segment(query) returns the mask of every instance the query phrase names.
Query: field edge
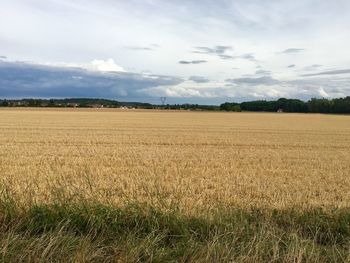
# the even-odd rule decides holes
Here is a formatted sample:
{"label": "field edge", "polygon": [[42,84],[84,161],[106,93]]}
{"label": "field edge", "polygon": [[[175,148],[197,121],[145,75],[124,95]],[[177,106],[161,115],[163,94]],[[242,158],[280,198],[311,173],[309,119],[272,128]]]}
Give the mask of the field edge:
{"label": "field edge", "polygon": [[347,262],[350,258],[350,209],[336,209],[328,212],[321,208],[302,210],[294,208],[288,209],[248,209],[236,208],[220,210],[210,218],[199,216],[187,216],[176,210],[162,211],[154,207],[136,203],[128,204],[123,207],[116,207],[89,201],[72,202],[68,201],[49,204],[34,204],[30,207],[24,208],[19,207],[14,200],[8,199],[0,201],[0,257],[3,262],[26,261],[24,262],[67,261],[81,262],[92,261],[115,262],[119,259],[123,262],[245,262]]}

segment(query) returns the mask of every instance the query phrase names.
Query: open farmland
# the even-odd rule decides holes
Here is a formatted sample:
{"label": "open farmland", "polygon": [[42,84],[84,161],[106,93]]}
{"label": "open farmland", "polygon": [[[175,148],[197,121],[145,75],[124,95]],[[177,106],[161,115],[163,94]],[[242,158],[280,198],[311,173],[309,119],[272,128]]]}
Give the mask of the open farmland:
{"label": "open farmland", "polygon": [[230,205],[268,207],[276,208],[296,206],[350,207],[350,120],[348,116],[243,113],[239,114],[217,113],[137,111],[35,110],[0,110],[1,180],[22,197],[24,201],[48,201],[55,187],[60,186],[73,193],[77,191],[84,195],[96,195],[99,200],[118,203],[124,199],[141,201],[166,206],[174,202],[190,214],[201,208],[212,208],[219,204]]}
{"label": "open farmland", "polygon": [[[2,230],[6,238],[0,239],[4,247],[1,251],[4,261],[12,259],[10,250],[33,246],[17,256],[27,260],[35,253],[37,261],[64,257],[62,243],[53,243],[50,252],[40,250],[38,243],[49,242],[54,234],[59,241],[66,230],[72,238],[70,251],[76,251],[76,261],[95,260],[106,253],[124,261],[136,261],[169,260],[175,257],[179,261],[211,261],[219,258],[223,261],[235,260],[244,262],[261,261],[271,258],[277,261],[345,261],[349,259],[350,155],[350,116],[299,114],[240,113],[116,110],[0,109],[0,172],[2,200]],[[33,213],[39,209],[43,213],[56,213],[54,207],[63,203],[69,204],[91,203],[112,209],[121,209],[136,204],[145,214],[144,207],[150,207],[158,213],[173,213],[182,218],[199,218],[212,222],[225,221],[220,213],[230,213],[236,209],[242,217],[244,213],[259,221],[260,215],[272,229],[275,214],[280,215],[282,224],[278,229],[308,213],[313,217],[304,229],[300,220],[288,228],[290,238],[286,233],[267,244],[262,237],[270,235],[269,228],[258,229],[245,241],[227,238],[222,242],[217,236],[203,247],[174,255],[165,249],[158,251],[159,244],[148,244],[140,250],[112,249],[119,246],[108,245],[108,253],[87,234],[83,240],[70,233],[69,226],[64,232],[64,218],[58,220],[62,225],[48,233],[41,229],[41,238],[27,240],[17,226],[40,220]],[[325,218],[325,225],[316,225],[314,231],[309,235],[302,232],[317,223],[319,218]],[[233,241],[247,243],[236,251],[231,248]],[[326,239],[317,240],[319,233],[326,235]],[[338,219],[341,224],[341,231],[335,226]],[[129,243],[119,240],[127,249]],[[278,235],[278,230],[271,237]]]}

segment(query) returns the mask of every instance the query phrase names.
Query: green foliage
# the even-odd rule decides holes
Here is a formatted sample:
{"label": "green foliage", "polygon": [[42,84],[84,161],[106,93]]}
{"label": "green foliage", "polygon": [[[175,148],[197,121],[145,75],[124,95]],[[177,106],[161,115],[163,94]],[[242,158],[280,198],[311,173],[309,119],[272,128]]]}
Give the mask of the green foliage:
{"label": "green foliage", "polygon": [[6,100],[0,100],[0,107],[8,107],[9,106],[9,102]]}
{"label": "green foliage", "polygon": [[277,100],[277,105],[279,109],[281,109],[286,112],[298,112],[300,113],[307,112],[307,103],[297,99],[291,99],[279,98],[281,99]]}
{"label": "green foliage", "polygon": [[308,106],[309,112],[320,113],[328,113],[332,112],[332,109],[333,101],[326,99],[317,99],[313,98],[308,102]]}
{"label": "green foliage", "polygon": [[220,105],[220,110],[227,111],[241,112],[241,108],[239,104],[237,103],[230,103],[226,102],[226,103]]}
{"label": "green foliage", "polygon": [[40,107],[42,103],[42,100],[38,99],[30,99],[27,101],[27,105],[30,107]]}
{"label": "green foliage", "polygon": [[327,211],[318,208],[308,210],[294,209],[279,210],[257,209],[220,209],[209,218],[202,216],[187,216],[172,210],[166,212],[150,207],[136,204],[118,208],[90,202],[72,203],[67,202],[52,204],[37,204],[24,210],[14,206],[13,202],[9,205],[5,205],[3,200],[0,213],[0,257],[3,262],[23,261],[27,262],[68,261],[80,262],[113,261],[119,260],[125,262],[270,262],[344,262],[350,259],[348,248],[350,244],[350,209]]}
{"label": "green foliage", "polygon": [[345,98],[331,99],[318,99],[314,98],[306,102],[296,99],[291,99],[281,98],[275,101],[267,101],[263,100],[253,101],[239,103],[225,103],[220,105],[220,109],[226,111],[236,111],[233,107],[240,106],[240,109],[244,111],[271,112],[276,112],[280,110],[287,112],[308,113],[306,112],[315,113],[341,113],[346,114],[350,113],[350,96]]}
{"label": "green foliage", "polygon": [[257,111],[274,112],[278,111],[280,109],[286,112],[307,112],[307,104],[301,100],[280,98],[279,100],[275,101],[262,101],[264,100],[259,101],[243,102],[241,105],[242,110],[247,111]]}

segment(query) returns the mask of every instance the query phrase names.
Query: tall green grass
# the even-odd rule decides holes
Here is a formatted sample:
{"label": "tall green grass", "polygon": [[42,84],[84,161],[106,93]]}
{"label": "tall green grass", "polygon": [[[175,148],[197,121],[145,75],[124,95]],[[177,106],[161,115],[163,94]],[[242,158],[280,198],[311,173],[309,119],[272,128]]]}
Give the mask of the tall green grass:
{"label": "tall green grass", "polygon": [[21,207],[11,198],[3,198],[0,203],[0,262],[7,262],[350,262],[350,209],[327,211],[316,209],[302,210],[298,209],[280,210],[254,209],[221,209],[209,218],[203,216],[193,217],[183,215],[177,210],[165,212],[152,207],[139,204],[127,205],[119,208],[89,201],[69,202],[59,202],[52,204],[34,204],[29,207]]}

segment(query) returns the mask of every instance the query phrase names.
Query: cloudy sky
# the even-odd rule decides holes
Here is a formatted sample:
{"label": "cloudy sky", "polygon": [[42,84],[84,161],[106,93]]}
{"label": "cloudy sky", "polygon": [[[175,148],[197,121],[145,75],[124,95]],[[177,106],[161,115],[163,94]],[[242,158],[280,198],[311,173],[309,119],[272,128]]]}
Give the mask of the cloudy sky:
{"label": "cloudy sky", "polygon": [[230,0],[137,0],[0,0],[0,98],[42,97],[98,97],[129,101],[159,102],[159,97],[167,97],[169,103],[196,103],[215,104],[223,102],[262,99],[272,99],[281,97],[307,99],[314,97],[341,97],[350,95],[350,0]]}

